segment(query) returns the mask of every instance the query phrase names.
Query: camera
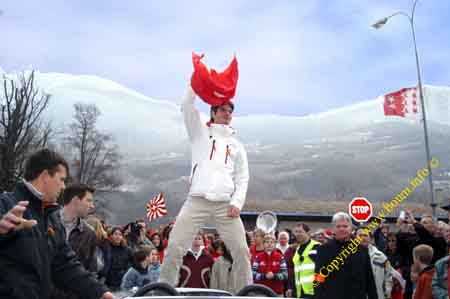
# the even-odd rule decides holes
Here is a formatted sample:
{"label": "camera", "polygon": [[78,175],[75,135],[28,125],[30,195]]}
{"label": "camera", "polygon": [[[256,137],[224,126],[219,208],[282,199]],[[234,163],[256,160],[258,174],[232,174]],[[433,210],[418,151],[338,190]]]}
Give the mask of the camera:
{"label": "camera", "polygon": [[406,219],[406,214],[404,210],[402,210],[399,215],[399,219],[402,221],[405,221]]}
{"label": "camera", "polygon": [[139,234],[141,229],[141,226],[138,224],[134,222],[133,222],[131,223],[130,224],[130,232],[133,234]]}

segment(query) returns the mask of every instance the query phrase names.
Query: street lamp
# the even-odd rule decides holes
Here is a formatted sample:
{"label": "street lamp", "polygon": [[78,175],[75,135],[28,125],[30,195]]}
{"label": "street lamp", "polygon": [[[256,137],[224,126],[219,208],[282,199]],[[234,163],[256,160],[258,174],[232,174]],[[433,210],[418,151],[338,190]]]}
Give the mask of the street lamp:
{"label": "street lamp", "polygon": [[436,219],[436,205],[434,198],[434,193],[432,177],[432,169],[429,162],[431,161],[430,153],[428,135],[425,106],[423,92],[420,67],[419,58],[416,41],[414,22],[415,8],[416,8],[417,0],[414,0],[411,13],[410,15],[402,11],[397,12],[387,17],[381,19],[372,25],[373,28],[378,29],[382,27],[392,18],[398,15],[406,16],[410,24],[415,54],[416,64],[418,83],[419,93],[422,111],[423,126],[424,130],[427,165],[429,173],[428,179],[431,196],[431,203],[430,205],[432,209],[433,218]]}

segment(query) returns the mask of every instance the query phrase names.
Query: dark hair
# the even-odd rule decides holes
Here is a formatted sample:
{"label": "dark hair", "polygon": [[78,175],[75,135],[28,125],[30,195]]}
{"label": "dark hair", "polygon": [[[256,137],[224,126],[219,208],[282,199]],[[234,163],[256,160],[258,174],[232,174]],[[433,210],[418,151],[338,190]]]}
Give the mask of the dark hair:
{"label": "dark hair", "polygon": [[137,264],[139,264],[147,258],[151,253],[153,249],[152,247],[143,245],[145,246],[140,246],[134,254],[134,262]]}
{"label": "dark hair", "polygon": [[[152,234],[151,233],[150,240],[157,250],[160,252],[164,250],[164,246],[162,237],[161,236],[158,232],[156,232]],[[153,242],[153,240],[157,235],[160,239],[160,243],[157,247]]]}
{"label": "dark hair", "polygon": [[170,235],[170,233],[173,227],[172,228],[170,224],[167,224],[162,230],[161,234],[162,240],[168,240]]}
{"label": "dark hair", "polygon": [[120,231],[122,234],[123,236],[123,231],[119,226],[116,226],[112,227],[108,234],[110,236],[112,236],[115,232],[116,231]]}
{"label": "dark hair", "polygon": [[389,232],[387,235],[387,239],[391,238],[395,238],[397,241],[397,237],[396,233],[392,232]]}
{"label": "dark hair", "polygon": [[59,166],[62,165],[66,170],[68,177],[69,175],[69,168],[68,164],[64,158],[60,155],[54,151],[44,148],[33,153],[29,156],[25,163],[24,172],[24,179],[27,181],[32,181],[39,177],[39,176],[43,171],[47,170],[50,175],[52,176],[59,170]]}
{"label": "dark hair", "polygon": [[219,239],[214,241],[214,247],[218,249],[219,248],[221,248],[223,252],[223,257],[231,263],[233,263],[233,259],[229,250],[226,246],[223,240]]}
{"label": "dark hair", "polygon": [[125,247],[127,246],[127,242],[125,238],[123,236],[123,232],[122,228],[118,226],[115,226],[111,228],[111,229],[108,233],[108,237],[111,243],[112,243],[112,236],[116,231],[120,231],[122,235],[122,240],[120,246]]}
{"label": "dark hair", "polygon": [[227,103],[222,105],[215,106],[211,106],[210,111],[210,116],[211,114],[210,121],[210,122],[214,122],[212,116],[212,112],[217,113],[218,108],[224,106],[228,105],[232,110],[233,112],[234,110],[234,103],[230,101],[230,102]]}
{"label": "dark hair", "polygon": [[246,239],[247,246],[249,247],[251,246],[252,238],[250,235],[252,232],[247,231],[245,235]]}
{"label": "dark hair", "polygon": [[307,224],[303,223],[299,223],[295,225],[297,226],[295,227],[301,227],[307,234],[310,230],[310,228]]}
{"label": "dark hair", "polygon": [[[396,233],[392,232],[389,232],[387,235],[385,248],[386,252],[387,255],[391,255],[396,253],[394,252],[392,252],[388,245],[389,243],[389,239],[394,239],[396,240],[395,244],[397,245],[397,237]],[[397,248],[396,250],[398,250]]]}
{"label": "dark hair", "polygon": [[70,203],[74,197],[78,197],[81,200],[85,196],[87,192],[89,192],[93,194],[95,192],[95,188],[87,185],[85,184],[75,184],[68,186],[64,191],[62,197],[62,205],[66,205]]}

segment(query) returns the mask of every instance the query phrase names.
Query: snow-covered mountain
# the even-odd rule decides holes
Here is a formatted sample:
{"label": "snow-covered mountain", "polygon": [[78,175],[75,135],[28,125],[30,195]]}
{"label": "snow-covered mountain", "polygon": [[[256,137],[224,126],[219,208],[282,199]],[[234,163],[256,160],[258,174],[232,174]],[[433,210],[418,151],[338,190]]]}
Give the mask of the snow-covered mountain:
{"label": "snow-covered mountain", "polygon": [[[101,109],[100,126],[115,134],[122,149],[132,157],[144,158],[149,156],[154,157],[155,153],[169,154],[174,151],[184,151],[186,144],[186,133],[183,126],[179,105],[172,102],[152,99],[109,80],[94,76],[79,76],[56,73],[36,73],[37,84],[46,92],[52,95],[49,113],[50,117],[58,124],[62,125],[71,121],[73,112],[73,104],[77,102],[94,103]],[[321,113],[298,117],[275,115],[255,115],[235,117],[234,124],[241,139],[248,145],[250,150],[260,151],[274,146],[330,138],[358,128],[384,122],[398,122],[407,125],[421,125],[414,121],[393,117],[385,117],[383,113],[382,96],[376,99],[364,101],[350,106],[344,107]],[[450,87],[443,87],[425,86],[425,94],[427,106],[428,119],[432,122],[444,125],[450,125],[450,107],[449,103]],[[181,96],[185,91],[180,91]]]}
{"label": "snow-covered mountain", "polygon": [[183,139],[185,134],[178,106],[168,101],[158,101],[145,96],[109,80],[93,76],[78,76],[55,73],[36,73],[36,79],[37,83],[43,91],[51,95],[49,115],[56,124],[63,125],[72,121],[73,110],[73,104],[78,102],[85,103],[94,103],[99,107],[102,114],[99,120],[100,127],[114,134],[118,141],[124,153],[129,153],[133,156],[144,156],[148,154],[160,153],[177,144]]}
{"label": "snow-covered mountain", "polygon": [[[254,115],[235,117],[232,124],[238,131],[239,139],[245,143],[248,152],[251,177],[247,198],[261,200],[299,198],[309,200],[347,200],[355,195],[364,195],[373,200],[386,200],[404,187],[417,170],[425,165],[423,129],[421,122],[395,117],[385,117],[383,111],[383,98],[381,97],[321,113],[298,117],[277,115]],[[187,192],[189,169],[189,146],[179,107],[175,102],[159,101],[145,96],[109,80],[93,76],[78,76],[65,74],[36,72],[36,83],[42,90],[52,95],[48,115],[59,127],[71,122],[74,102],[94,103],[101,109],[100,127],[114,134],[126,159],[124,166],[128,175],[126,189],[134,191],[117,197],[110,206],[114,212],[125,208],[133,215],[138,215],[149,195],[164,191],[168,197],[169,211],[175,214]],[[441,160],[441,167],[434,172],[434,177],[438,184],[448,184],[450,169],[450,87],[425,86],[426,109],[429,126],[431,152]],[[420,200],[427,196],[423,185],[411,196],[411,200]],[[132,199],[124,206],[123,196]]]}

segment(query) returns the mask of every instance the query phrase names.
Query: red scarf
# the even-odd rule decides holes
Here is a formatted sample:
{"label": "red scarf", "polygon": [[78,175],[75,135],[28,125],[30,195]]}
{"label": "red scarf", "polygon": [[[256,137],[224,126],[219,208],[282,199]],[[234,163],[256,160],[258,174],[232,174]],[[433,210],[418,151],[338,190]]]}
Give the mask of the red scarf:
{"label": "red scarf", "polygon": [[192,58],[194,69],[191,79],[191,86],[195,93],[205,102],[212,106],[220,106],[229,102],[235,95],[238,78],[238,65],[236,57],[234,57],[230,64],[223,72],[219,73],[213,69],[209,70],[201,61],[204,55],[198,55],[192,52]]}

